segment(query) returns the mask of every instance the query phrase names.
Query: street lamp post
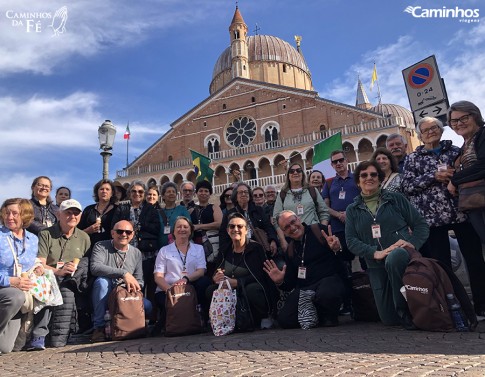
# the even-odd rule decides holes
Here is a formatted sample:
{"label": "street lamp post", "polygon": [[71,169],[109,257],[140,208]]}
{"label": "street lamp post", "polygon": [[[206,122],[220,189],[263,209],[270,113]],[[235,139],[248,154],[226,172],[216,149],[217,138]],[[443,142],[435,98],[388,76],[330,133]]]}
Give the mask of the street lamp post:
{"label": "street lamp post", "polygon": [[112,154],[111,150],[112,150],[116,133],[116,129],[110,120],[105,120],[98,130],[98,135],[100,147],[102,151],[100,154],[103,159],[103,179],[109,179],[109,159]]}

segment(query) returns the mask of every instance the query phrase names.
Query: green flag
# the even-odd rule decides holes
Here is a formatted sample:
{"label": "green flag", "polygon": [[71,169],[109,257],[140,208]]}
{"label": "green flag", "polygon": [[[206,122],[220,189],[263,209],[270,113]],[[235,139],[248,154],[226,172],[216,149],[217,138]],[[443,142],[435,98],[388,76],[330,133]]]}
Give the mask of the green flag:
{"label": "green flag", "polygon": [[324,175],[326,177],[335,175],[335,171],[331,165],[330,156],[331,152],[337,150],[342,150],[342,140],[340,132],[320,142],[314,146],[314,153],[312,161],[313,170],[320,170]]}
{"label": "green flag", "polygon": [[196,180],[201,181],[206,180],[212,184],[212,180],[214,172],[209,166],[211,161],[209,158],[197,152],[190,150],[192,156],[194,171],[196,175]]}

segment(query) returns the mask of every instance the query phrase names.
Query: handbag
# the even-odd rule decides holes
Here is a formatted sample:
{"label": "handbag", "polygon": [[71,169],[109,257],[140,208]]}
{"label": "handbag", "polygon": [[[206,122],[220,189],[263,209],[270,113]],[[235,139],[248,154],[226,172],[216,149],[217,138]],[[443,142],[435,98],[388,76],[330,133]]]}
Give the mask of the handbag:
{"label": "handbag", "polygon": [[236,321],[235,330],[238,332],[245,332],[254,330],[254,322],[248,299],[247,298],[244,279],[237,279],[238,282],[236,292],[237,297],[236,310]]}
{"label": "handbag", "polygon": [[481,179],[481,180],[464,183],[459,185],[458,190],[459,194],[458,199],[458,209],[463,212],[479,209],[485,209],[485,179]]}
{"label": "handbag", "polygon": [[261,245],[266,253],[271,253],[270,242],[269,244],[267,233],[262,229],[254,227],[251,223],[249,223],[251,228],[251,230],[255,240]]}
{"label": "handbag", "polygon": [[[236,305],[237,301],[236,290],[231,289],[228,279],[225,279],[220,282],[218,288],[213,293],[209,313],[210,321],[213,332],[215,336],[220,336],[229,334],[233,332],[235,328],[236,310]],[[223,288],[224,284],[226,284],[227,288]]]}
{"label": "handbag", "polygon": [[174,336],[194,334],[201,332],[201,319],[197,307],[198,303],[195,288],[190,284],[186,284],[182,285],[175,285],[166,291],[166,321],[165,336]]}

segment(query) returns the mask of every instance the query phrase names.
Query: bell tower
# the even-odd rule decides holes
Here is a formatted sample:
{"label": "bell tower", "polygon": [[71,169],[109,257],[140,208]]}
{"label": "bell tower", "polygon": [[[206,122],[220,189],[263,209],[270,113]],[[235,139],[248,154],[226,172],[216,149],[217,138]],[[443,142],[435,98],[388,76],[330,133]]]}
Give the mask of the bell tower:
{"label": "bell tower", "polygon": [[245,78],[249,78],[248,50],[247,41],[247,33],[248,29],[237,6],[229,29],[231,45],[232,76],[232,78],[240,77]]}

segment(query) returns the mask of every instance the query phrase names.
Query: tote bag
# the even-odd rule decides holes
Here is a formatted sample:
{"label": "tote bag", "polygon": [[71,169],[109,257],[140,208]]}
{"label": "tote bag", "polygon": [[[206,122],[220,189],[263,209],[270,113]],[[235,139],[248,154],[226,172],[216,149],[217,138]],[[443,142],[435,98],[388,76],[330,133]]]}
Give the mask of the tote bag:
{"label": "tote bag", "polygon": [[[218,288],[213,293],[209,314],[212,329],[215,336],[220,336],[229,334],[234,331],[235,327],[236,309],[237,298],[235,290],[231,289],[228,279],[225,279],[220,282]],[[226,283],[227,288],[223,287]]]}

